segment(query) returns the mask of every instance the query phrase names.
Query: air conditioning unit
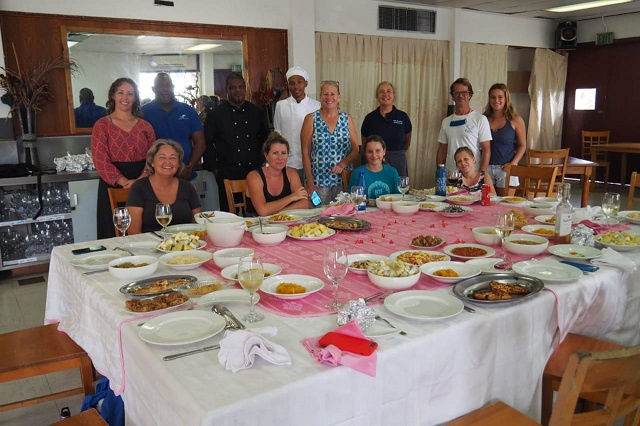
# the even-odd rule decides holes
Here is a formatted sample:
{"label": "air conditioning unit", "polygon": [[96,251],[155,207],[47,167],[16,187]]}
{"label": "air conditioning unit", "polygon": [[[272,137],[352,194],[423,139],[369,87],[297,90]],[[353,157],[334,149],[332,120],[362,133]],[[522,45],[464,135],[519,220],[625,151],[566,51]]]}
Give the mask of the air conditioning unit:
{"label": "air conditioning unit", "polygon": [[181,55],[177,54],[175,55],[147,55],[142,57],[141,62],[141,71],[151,72],[170,71],[196,71],[198,68],[198,55]]}

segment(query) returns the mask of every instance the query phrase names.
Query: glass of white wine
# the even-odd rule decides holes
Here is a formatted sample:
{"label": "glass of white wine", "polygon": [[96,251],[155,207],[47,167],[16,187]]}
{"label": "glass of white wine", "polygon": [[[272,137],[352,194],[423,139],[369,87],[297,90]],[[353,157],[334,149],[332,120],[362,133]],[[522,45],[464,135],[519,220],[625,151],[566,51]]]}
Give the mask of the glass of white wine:
{"label": "glass of white wine", "polygon": [[325,309],[338,310],[340,306],[338,299],[338,293],[339,281],[345,277],[348,269],[348,262],[346,248],[342,246],[335,246],[331,247],[326,247],[324,254],[324,274],[331,280],[334,287],[334,299],[332,303],[325,305]]}
{"label": "glass of white wine", "polygon": [[509,237],[514,230],[515,226],[515,220],[513,212],[502,212],[498,214],[498,218],[496,226],[496,234],[501,238],[502,254],[503,262],[508,262],[508,256],[504,248],[504,242],[507,237]]}
{"label": "glass of white wine", "polygon": [[131,217],[129,212],[126,207],[115,207],[113,214],[113,222],[116,228],[121,232],[122,236],[122,244],[126,243],[125,242],[126,231],[129,227],[131,222]]}
{"label": "glass of white wine", "polygon": [[398,189],[402,196],[403,201],[404,199],[405,194],[409,191],[410,185],[409,177],[407,176],[400,176],[398,179]]}
{"label": "glass of white wine", "polygon": [[250,310],[248,314],[243,317],[243,320],[249,323],[252,323],[260,321],[264,319],[264,315],[256,312],[254,305],[254,297],[256,292],[261,286],[264,279],[264,273],[263,264],[260,258],[256,256],[248,256],[240,259],[238,267],[238,280],[243,289],[250,293]]}
{"label": "glass of white wine", "polygon": [[351,194],[352,200],[355,205],[356,209],[356,217],[358,217],[358,213],[360,204],[363,202],[364,198],[364,187],[360,186],[353,186],[351,190]]}
{"label": "glass of white wine", "polygon": [[602,210],[606,217],[606,221],[607,225],[617,223],[617,219],[614,219],[617,215],[620,208],[620,194],[616,193],[610,193],[608,192],[604,194],[602,204]]}
{"label": "glass of white wine", "polygon": [[163,229],[163,239],[166,240],[166,228],[170,223],[172,219],[172,214],[171,207],[169,204],[157,203],[155,211],[155,215],[156,219]]}

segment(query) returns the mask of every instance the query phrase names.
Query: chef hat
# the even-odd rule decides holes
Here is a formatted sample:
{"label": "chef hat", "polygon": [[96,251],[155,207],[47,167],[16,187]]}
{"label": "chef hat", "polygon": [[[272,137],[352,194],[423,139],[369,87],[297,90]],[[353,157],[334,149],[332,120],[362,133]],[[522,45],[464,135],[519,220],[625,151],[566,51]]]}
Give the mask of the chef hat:
{"label": "chef hat", "polygon": [[308,82],[309,80],[309,76],[306,70],[301,67],[300,67],[294,66],[296,67],[291,67],[286,73],[286,77],[287,81],[291,76],[298,75],[304,78],[304,80]]}

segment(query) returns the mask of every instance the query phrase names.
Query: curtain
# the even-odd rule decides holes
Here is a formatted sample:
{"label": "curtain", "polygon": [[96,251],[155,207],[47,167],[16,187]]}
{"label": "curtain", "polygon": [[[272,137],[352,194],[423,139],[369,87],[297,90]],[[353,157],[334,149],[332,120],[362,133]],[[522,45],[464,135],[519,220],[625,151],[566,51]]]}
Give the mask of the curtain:
{"label": "curtain", "polygon": [[488,91],[491,86],[496,83],[507,83],[507,72],[508,66],[507,62],[508,50],[508,46],[485,44],[469,43],[463,42],[461,45],[461,56],[460,77],[468,78],[474,88],[474,95],[470,102],[471,109],[478,111],[482,113],[488,101]]}
{"label": "curtain", "polygon": [[392,83],[396,90],[396,107],[409,115],[413,126],[411,147],[407,154],[412,188],[420,189],[435,186],[435,157],[438,146],[437,138],[441,122],[446,115],[447,107],[449,47],[448,41],[438,41],[357,35],[351,34],[316,33],[316,69],[318,81],[335,80],[340,81],[341,99],[340,108],[352,115],[358,132],[365,115],[377,107],[375,90],[379,82],[386,80]]}
{"label": "curtain", "polygon": [[561,148],[563,110],[567,69],[567,58],[548,49],[536,49],[528,89],[531,100],[531,105],[527,138],[528,147],[532,149],[544,150],[557,149]]}

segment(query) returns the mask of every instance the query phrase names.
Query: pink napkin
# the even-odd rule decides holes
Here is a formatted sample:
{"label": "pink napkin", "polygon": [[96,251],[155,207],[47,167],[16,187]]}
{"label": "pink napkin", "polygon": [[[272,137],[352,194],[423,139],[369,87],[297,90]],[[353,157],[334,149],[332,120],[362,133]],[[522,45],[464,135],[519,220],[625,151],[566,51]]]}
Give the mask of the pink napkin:
{"label": "pink napkin", "polygon": [[[375,352],[369,356],[365,356],[343,351],[333,345],[322,347],[319,343],[320,337],[302,339],[302,344],[319,363],[333,367],[339,365],[343,365],[375,378],[376,376],[377,353]],[[333,331],[341,334],[362,339],[368,338],[363,334],[355,319],[347,324],[339,327]]]}
{"label": "pink napkin", "polygon": [[578,223],[584,225],[592,229],[595,234],[599,234],[614,231],[625,231],[630,229],[630,227],[621,224],[613,225],[603,225],[593,222],[589,220],[585,219]]}
{"label": "pink napkin", "polygon": [[341,205],[328,207],[328,208],[324,210],[321,214],[323,216],[330,216],[334,215],[343,216],[354,214],[356,210],[355,205],[351,203],[346,203]]}

